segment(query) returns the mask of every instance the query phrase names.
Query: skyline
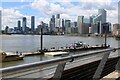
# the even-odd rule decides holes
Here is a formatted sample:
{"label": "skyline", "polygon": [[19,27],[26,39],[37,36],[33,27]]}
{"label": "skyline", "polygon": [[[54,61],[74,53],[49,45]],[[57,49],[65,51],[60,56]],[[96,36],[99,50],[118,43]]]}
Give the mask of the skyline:
{"label": "skyline", "polygon": [[3,26],[5,27],[7,25],[12,28],[16,26],[17,26],[17,21],[22,19],[22,17],[27,17],[27,26],[30,26],[30,17],[32,16],[36,16],[36,25],[39,25],[41,21],[45,21],[43,22],[48,23],[50,19],[51,16],[57,14],[61,14],[61,18],[73,20],[71,21],[77,21],[77,17],[80,16],[85,16],[85,18],[87,18],[93,14],[94,15],[96,15],[98,10],[98,9],[103,8],[107,10],[107,22],[116,23],[118,22],[118,0],[117,0],[113,2],[112,0],[108,0],[104,1],[98,0],[94,2],[92,1],[94,0],[89,0],[89,2],[86,0],[87,2],[81,0],[77,0],[75,3],[73,0],[68,1],[68,0],[63,1],[63,2],[59,0],[58,1],[54,0],[38,0],[34,0],[27,2],[29,0],[19,0],[19,2],[15,2],[15,0],[10,0],[8,3],[6,0],[6,2],[2,0],[2,4],[1,9],[3,11],[2,20],[3,22],[2,29],[4,29]]}

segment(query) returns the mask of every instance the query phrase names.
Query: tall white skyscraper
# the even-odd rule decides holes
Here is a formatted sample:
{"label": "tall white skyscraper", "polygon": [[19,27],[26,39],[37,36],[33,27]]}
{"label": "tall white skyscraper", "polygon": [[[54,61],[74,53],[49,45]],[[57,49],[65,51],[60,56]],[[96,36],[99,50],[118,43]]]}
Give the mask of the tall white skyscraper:
{"label": "tall white skyscraper", "polygon": [[59,28],[62,27],[62,19],[59,18],[58,20],[56,17],[55,22],[55,26]]}
{"label": "tall white skyscraper", "polygon": [[60,18],[60,14],[57,14],[55,20],[55,32],[62,32],[62,19]]}
{"label": "tall white skyscraper", "polygon": [[62,19],[60,18],[60,14],[57,14],[56,16],[55,23],[55,27],[59,27],[58,28],[62,27]]}

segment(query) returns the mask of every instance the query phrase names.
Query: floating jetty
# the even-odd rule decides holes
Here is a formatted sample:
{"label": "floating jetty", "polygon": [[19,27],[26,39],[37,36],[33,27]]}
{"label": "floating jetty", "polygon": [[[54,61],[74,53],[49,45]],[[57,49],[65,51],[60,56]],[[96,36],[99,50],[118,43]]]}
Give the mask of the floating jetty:
{"label": "floating jetty", "polygon": [[[101,49],[105,49],[111,46],[109,45],[104,44],[91,46],[85,43],[81,42],[77,42],[69,46],[63,47],[61,47],[57,49],[54,47],[50,49],[46,49],[46,48],[42,50],[43,52],[61,52],[59,51],[67,52],[65,51],[70,52],[78,51],[89,50]],[[37,51],[40,52],[42,51],[40,50]]]}
{"label": "floating jetty", "polygon": [[98,45],[94,46],[86,47],[80,48],[68,49],[65,50],[71,52],[78,51],[91,50],[101,49],[105,49],[111,47],[109,45],[107,46],[101,45]]}
{"label": "floating jetty", "polygon": [[56,56],[68,55],[70,53],[66,52],[47,52],[43,54],[46,54],[44,55]]}
{"label": "floating jetty", "polygon": [[91,46],[85,43],[81,42],[74,42],[76,43],[69,45],[71,46],[62,47],[55,49],[57,48],[53,47],[49,49],[45,48],[41,50],[38,50],[34,52],[30,52],[22,53],[24,56],[28,56],[37,55],[45,55],[43,54],[47,55],[58,56],[59,54],[59,56],[63,54],[66,54],[67,51],[67,53],[70,52],[82,51],[91,50],[104,49],[111,47],[109,46],[111,45],[104,44]]}
{"label": "floating jetty", "polygon": [[25,56],[29,56],[36,55],[40,55],[42,53],[34,52],[24,52],[26,53],[21,53]]}

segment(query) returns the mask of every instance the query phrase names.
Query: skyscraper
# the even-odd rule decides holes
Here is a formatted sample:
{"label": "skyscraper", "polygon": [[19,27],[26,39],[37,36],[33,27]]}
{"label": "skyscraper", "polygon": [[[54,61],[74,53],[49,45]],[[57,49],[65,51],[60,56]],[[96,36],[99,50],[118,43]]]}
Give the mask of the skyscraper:
{"label": "skyscraper", "polygon": [[84,23],[83,22],[84,16],[78,16],[77,23],[78,29],[78,33],[82,34],[83,32],[83,27]]}
{"label": "skyscraper", "polygon": [[52,20],[52,26],[54,30],[55,27],[55,15],[52,15],[51,22]]}
{"label": "skyscraper", "polygon": [[26,26],[27,22],[27,21],[26,17],[23,17],[22,27],[24,35],[25,34],[27,33],[26,30],[27,24]]}
{"label": "skyscraper", "polygon": [[31,32],[34,33],[35,27],[35,16],[31,16]]}
{"label": "skyscraper", "polygon": [[106,10],[102,9],[100,9],[97,11],[99,12],[97,13],[102,15],[101,18],[101,23],[106,23]]}
{"label": "skyscraper", "polygon": [[93,23],[95,26],[93,27],[97,27],[96,28],[94,33],[102,34],[103,30],[103,28],[102,24],[105,23],[106,23],[106,10],[102,9],[99,9],[98,11],[98,15],[93,18]]}
{"label": "skyscraper", "polygon": [[65,22],[63,18],[62,20],[62,31],[64,34],[65,30]]}
{"label": "skyscraper", "polygon": [[120,0],[118,3],[118,22],[120,25]]}
{"label": "skyscraper", "polygon": [[18,29],[21,33],[21,22],[22,21],[18,20]]}
{"label": "skyscraper", "polygon": [[52,22],[52,18],[49,23],[50,28],[50,32],[54,32],[54,28],[56,27],[52,26],[55,24]]}
{"label": "skyscraper", "polygon": [[50,32],[54,32],[55,28],[55,15],[52,15],[52,18],[50,20]]}
{"label": "skyscraper", "polygon": [[94,17],[96,18],[93,19],[93,23],[96,24],[96,23],[101,21],[101,23],[106,23],[106,11],[103,9],[99,9],[98,11],[98,15]]}
{"label": "skyscraper", "polygon": [[57,14],[55,20],[55,32],[59,32],[57,33],[62,32],[62,19],[60,18],[60,14]]}
{"label": "skyscraper", "polygon": [[62,27],[62,19],[57,19],[56,17],[55,22],[55,27],[59,27],[58,28]]}
{"label": "skyscraper", "polygon": [[57,14],[56,17],[58,20],[60,18],[60,14]]}
{"label": "skyscraper", "polygon": [[0,9],[0,35],[2,31],[2,13]]}
{"label": "skyscraper", "polygon": [[65,33],[69,34],[70,32],[71,34],[71,20],[65,20]]}

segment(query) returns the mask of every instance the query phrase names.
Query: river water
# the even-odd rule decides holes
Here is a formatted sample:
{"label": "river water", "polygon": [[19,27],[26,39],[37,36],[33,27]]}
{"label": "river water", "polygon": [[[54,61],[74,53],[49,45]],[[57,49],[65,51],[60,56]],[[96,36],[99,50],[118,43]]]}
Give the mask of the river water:
{"label": "river water", "polygon": [[[0,50],[2,50],[8,52],[13,52],[17,51],[22,52],[31,52],[35,51],[40,48],[40,36],[38,35],[1,35],[0,38],[0,45],[1,43]],[[43,38],[43,46],[46,48],[57,47],[55,48],[66,46],[68,46],[73,43],[77,41],[81,41],[90,45],[93,45],[100,44],[104,43],[104,38],[102,37],[87,37],[71,36],[56,36],[44,35]],[[7,62],[3,63],[2,66],[3,67],[13,66],[23,64],[35,62],[38,61],[51,59],[56,58],[58,57],[47,56],[41,55],[38,56],[29,56],[24,58],[24,60],[19,61]],[[113,38],[107,38],[107,44],[110,44],[112,48],[113,47],[118,47],[119,43],[118,45],[119,42]],[[79,53],[81,53],[80,51]]]}

